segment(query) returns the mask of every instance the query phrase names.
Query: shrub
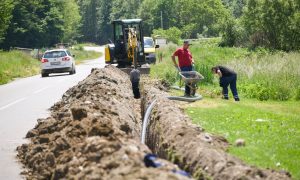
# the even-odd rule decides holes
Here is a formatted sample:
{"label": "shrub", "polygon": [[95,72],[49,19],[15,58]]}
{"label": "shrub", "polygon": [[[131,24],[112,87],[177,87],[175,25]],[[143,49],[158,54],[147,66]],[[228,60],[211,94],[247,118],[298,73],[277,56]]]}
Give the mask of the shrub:
{"label": "shrub", "polygon": [[255,88],[255,84],[245,85],[247,84],[242,84],[238,86],[238,91],[239,89],[241,93],[245,94],[245,97],[251,98],[255,98],[257,96],[253,93],[256,93]]}
{"label": "shrub", "polygon": [[269,88],[261,86],[260,87],[257,91],[259,92],[257,92],[257,96],[256,98],[261,101],[265,101],[270,99],[270,93],[271,95],[270,91],[271,92]]}
{"label": "shrub", "polygon": [[273,98],[274,100],[285,101],[291,98],[291,94],[290,90],[291,91],[288,87],[280,86],[278,87],[277,87],[275,91],[271,94],[273,94]]}
{"label": "shrub", "polygon": [[74,51],[75,50],[83,51],[84,50],[84,46],[82,45],[77,45],[74,47]]}
{"label": "shrub", "polygon": [[164,74],[166,75],[163,77],[163,81],[164,80],[170,83],[170,84],[174,84],[177,80],[177,76],[178,77],[176,72],[174,71],[168,71]]}
{"label": "shrub", "polygon": [[211,71],[211,66],[203,64],[196,63],[195,68],[196,71],[199,72],[205,77],[203,81],[201,82],[204,83],[209,84],[213,83],[214,76],[213,75]]}
{"label": "shrub", "polygon": [[166,38],[167,40],[176,44],[179,44],[182,33],[181,30],[176,27],[172,27],[166,30],[160,29],[162,28],[158,29],[154,29],[153,32],[152,36],[154,37],[157,36],[161,36]]}
{"label": "shrub", "polygon": [[247,4],[243,10],[243,16],[238,19],[231,17],[225,17],[222,23],[221,29],[223,33],[223,42],[219,45],[226,46],[242,46],[250,48],[255,48],[261,46],[270,49],[274,49],[287,51],[298,50],[300,49],[300,39],[299,26],[300,22],[299,5],[300,5],[299,1],[292,0],[288,1],[254,0],[248,0]]}
{"label": "shrub", "polygon": [[296,99],[298,101],[300,101],[300,88],[299,86],[296,90],[295,100]]}

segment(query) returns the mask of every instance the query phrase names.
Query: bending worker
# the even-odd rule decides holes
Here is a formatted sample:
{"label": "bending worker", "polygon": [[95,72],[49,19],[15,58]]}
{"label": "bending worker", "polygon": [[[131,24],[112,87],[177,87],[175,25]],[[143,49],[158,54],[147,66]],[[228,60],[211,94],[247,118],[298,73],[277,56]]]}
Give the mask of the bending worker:
{"label": "bending worker", "polygon": [[237,90],[236,85],[237,77],[237,73],[230,69],[226,67],[222,66],[216,66],[212,68],[212,72],[215,74],[218,74],[220,78],[220,85],[223,89],[222,94],[223,92],[223,97],[226,101],[227,100],[229,99],[228,92],[228,87],[230,84],[230,88],[234,97],[235,101],[240,101]]}
{"label": "bending worker", "polygon": [[[189,46],[191,45],[189,41],[184,41],[183,47],[178,49],[174,52],[172,56],[172,60],[174,64],[174,65],[178,70],[179,71],[192,71],[193,69],[194,61],[191,53],[189,50]],[[185,87],[185,96],[190,96],[190,88],[187,84]],[[176,55],[178,58],[178,65],[175,58],[175,57]]]}

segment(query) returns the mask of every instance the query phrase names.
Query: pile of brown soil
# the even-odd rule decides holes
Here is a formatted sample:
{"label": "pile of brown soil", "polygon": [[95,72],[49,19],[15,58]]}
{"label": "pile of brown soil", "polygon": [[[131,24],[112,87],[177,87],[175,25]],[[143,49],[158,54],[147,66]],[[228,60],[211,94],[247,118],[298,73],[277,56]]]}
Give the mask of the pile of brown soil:
{"label": "pile of brown soil", "polygon": [[[225,138],[207,133],[201,128],[191,123],[191,121],[177,105],[178,103],[167,99],[166,88],[160,83],[144,80],[142,99],[138,100],[134,99],[129,79],[127,75],[115,67],[109,66],[103,69],[94,69],[86,79],[67,91],[60,102],[56,103],[51,109],[51,117],[38,120],[36,127],[27,133],[26,138],[30,139],[29,143],[18,147],[18,157],[25,167],[24,176],[28,179],[189,179],[171,171],[175,170],[179,171],[177,164],[183,169],[189,172],[197,179],[291,179],[287,173],[260,169],[247,165],[240,160],[226,153],[228,143]],[[147,107],[155,98],[158,102],[152,112],[150,121],[147,131],[146,143],[148,147],[140,143],[140,137],[142,124],[141,119]],[[157,159],[163,166],[156,168],[147,168],[144,162],[144,156],[152,151],[167,160]]]}
{"label": "pile of brown soil", "polygon": [[103,69],[94,69],[90,76],[76,86],[67,91],[60,102],[56,103],[51,109],[51,117],[38,120],[36,127],[27,133],[26,138],[30,138],[30,143],[18,147],[18,157],[25,166],[25,170],[22,174],[28,179],[133,179],[187,179],[186,177],[172,172],[174,169],[179,170],[177,166],[167,161],[160,159],[159,161],[165,165],[159,168],[147,168],[144,163],[144,156],[151,151],[144,145],[140,143],[141,115],[140,101],[133,98],[129,79],[126,74],[111,66]]}
{"label": "pile of brown soil", "polygon": [[195,179],[218,179],[222,180],[227,179],[276,179],[280,180],[285,179],[291,179],[290,175],[286,172],[279,172],[271,170],[266,170],[247,165],[240,160],[226,153],[228,143],[225,138],[207,133],[199,127],[191,123],[191,121],[178,106],[176,101],[171,101],[166,98],[168,94],[159,90],[151,85],[152,86],[145,86],[145,105],[149,104],[156,99],[157,103],[152,112],[150,122],[147,131],[146,143],[150,149],[161,157],[169,160],[177,164],[182,168],[192,174]]}

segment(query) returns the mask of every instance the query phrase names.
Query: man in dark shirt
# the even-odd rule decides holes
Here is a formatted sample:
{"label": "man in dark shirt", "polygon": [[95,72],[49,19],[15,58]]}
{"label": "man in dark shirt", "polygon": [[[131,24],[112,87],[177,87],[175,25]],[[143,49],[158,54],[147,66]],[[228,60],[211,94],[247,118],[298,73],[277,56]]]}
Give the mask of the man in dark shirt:
{"label": "man in dark shirt", "polygon": [[[190,51],[189,50],[189,46],[191,45],[189,41],[184,41],[183,47],[178,49],[174,52],[172,56],[172,60],[174,64],[175,67],[180,71],[192,71],[193,69],[193,67],[194,61]],[[185,87],[185,96],[190,96],[190,88],[187,84]],[[175,57],[177,56],[178,58],[178,65],[175,58]]]}
{"label": "man in dark shirt", "polygon": [[236,72],[226,67],[222,66],[216,66],[212,68],[212,72],[215,74],[218,74],[220,78],[220,85],[223,89],[223,98],[227,100],[229,99],[228,92],[228,87],[230,84],[230,88],[234,97],[235,101],[240,101],[237,90],[236,86],[237,76]]}

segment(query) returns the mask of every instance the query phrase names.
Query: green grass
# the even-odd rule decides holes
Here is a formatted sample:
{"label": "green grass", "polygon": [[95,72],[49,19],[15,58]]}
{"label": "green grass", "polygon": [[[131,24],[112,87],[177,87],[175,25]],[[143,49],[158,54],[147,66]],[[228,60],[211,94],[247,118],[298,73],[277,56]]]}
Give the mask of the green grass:
{"label": "green grass", "polygon": [[75,55],[76,64],[79,64],[85,61],[85,60],[89,60],[98,58],[102,56],[102,53],[97,52],[93,51],[86,51],[85,52],[84,47],[89,46],[91,46],[93,47],[98,46],[92,43],[82,43],[84,44],[79,44],[75,45],[71,51],[71,53]]}
{"label": "green grass", "polygon": [[76,64],[79,64],[87,60],[88,60],[94,59],[99,58],[103,55],[99,52],[91,51],[77,50],[73,49],[75,50],[71,50],[71,53],[75,55],[75,58]]}
{"label": "green grass", "polygon": [[[214,40],[196,41],[194,42],[190,49],[196,64],[195,66],[195,70],[201,73],[205,78],[201,83],[201,85],[205,85],[209,90],[213,87],[218,87],[218,79],[214,77],[211,71],[211,67],[218,65],[223,65],[234,69],[238,74],[238,88],[245,97],[254,98],[261,100],[275,100],[282,101],[294,99],[300,100],[300,65],[299,60],[300,56],[300,52],[292,52],[288,53],[280,52],[270,52],[263,49],[259,49],[255,51],[248,51],[247,49],[243,48],[218,47],[218,39],[212,39]],[[178,73],[175,69],[171,60],[171,55],[179,46],[171,44],[166,47],[159,49],[158,52],[163,54],[163,62],[152,65],[150,74],[152,78],[163,79],[171,84],[176,83],[179,79]]]}
{"label": "green grass", "polygon": [[[204,98],[204,100],[189,104],[185,106],[185,111],[192,119],[194,123],[199,125],[206,129],[206,131],[225,136],[231,144],[234,144],[235,140],[241,138],[246,141],[246,146],[242,147],[230,146],[229,152],[250,164],[265,168],[282,169],[289,171],[295,179],[300,179],[300,103],[293,101],[280,102],[268,101],[263,102],[251,99],[242,99],[242,102],[237,103],[233,101],[226,101],[216,98]],[[264,122],[259,122],[261,120]]]}
{"label": "green grass", "polygon": [[97,44],[93,43],[85,42],[87,43],[82,43],[74,45],[78,47],[79,46],[89,47],[93,47],[98,46]]}
{"label": "green grass", "polygon": [[[19,78],[32,76],[40,73],[40,63],[37,59],[33,59],[30,55],[17,51],[4,52],[0,51],[0,84],[5,84],[11,81],[16,78]],[[77,49],[76,48],[70,51],[77,56],[75,58],[76,64],[79,64],[87,60],[99,58],[102,54],[98,52],[92,51],[85,51],[81,48]]]}
{"label": "green grass", "polygon": [[300,62],[299,64],[300,53],[298,52],[282,53],[284,52],[277,52],[275,53],[269,53],[262,56],[258,54],[254,54],[251,56],[246,58],[234,60],[226,64],[231,67],[237,71],[239,76],[240,81],[239,86],[241,90],[247,97],[260,99],[261,100],[266,100],[270,99],[277,100],[286,100],[294,98],[298,99],[299,95],[297,94],[300,89]]}
{"label": "green grass", "polygon": [[[192,47],[191,45],[190,51],[191,51],[196,64],[196,70],[200,72],[205,78],[204,83],[211,82],[213,77],[211,73],[211,67],[218,64],[222,64],[226,62],[229,62],[234,59],[249,56],[250,52],[243,48],[228,48],[218,47],[218,39],[211,39],[213,40],[198,41],[194,41]],[[181,46],[171,44],[166,47],[161,48],[157,51],[162,52],[163,56],[163,61],[160,63],[155,64],[157,65],[152,65],[150,74],[152,78],[157,78],[164,79],[172,83],[179,79],[177,78],[173,78],[177,73],[175,69],[171,60],[172,53]]]}
{"label": "green grass", "polygon": [[13,51],[9,52],[0,52],[0,84],[4,84],[9,82],[16,78],[25,77],[31,76],[39,73],[40,71],[40,62],[36,59],[31,58],[31,56],[21,52],[17,51]]}
{"label": "green grass", "polygon": [[[229,152],[250,164],[265,168],[282,169],[289,171],[295,179],[300,179],[300,80],[300,65],[299,60],[300,56],[300,52],[292,52],[288,53],[278,52],[270,52],[263,49],[259,49],[255,51],[249,51],[243,48],[223,48],[217,46],[218,39],[211,40],[195,41],[191,47],[191,51],[196,62],[195,69],[205,77],[205,81],[200,83],[199,93],[205,97],[204,100],[194,103],[189,104],[184,107],[186,112],[192,119],[194,123],[204,127],[207,131],[225,136],[232,145],[235,141],[238,137],[246,140],[246,147],[239,147],[231,146]],[[212,75],[211,71],[211,67],[217,65],[224,65],[233,68],[238,74],[238,89],[242,101],[238,103],[232,101],[224,101],[220,99],[221,95],[221,88],[219,87],[218,78]],[[152,78],[162,79],[172,84],[178,84],[179,80],[178,72],[175,69],[171,60],[171,55],[178,46],[172,44],[159,50],[163,55],[163,62],[152,65],[150,74]],[[173,94],[179,95],[183,95],[182,92],[174,91]]]}

